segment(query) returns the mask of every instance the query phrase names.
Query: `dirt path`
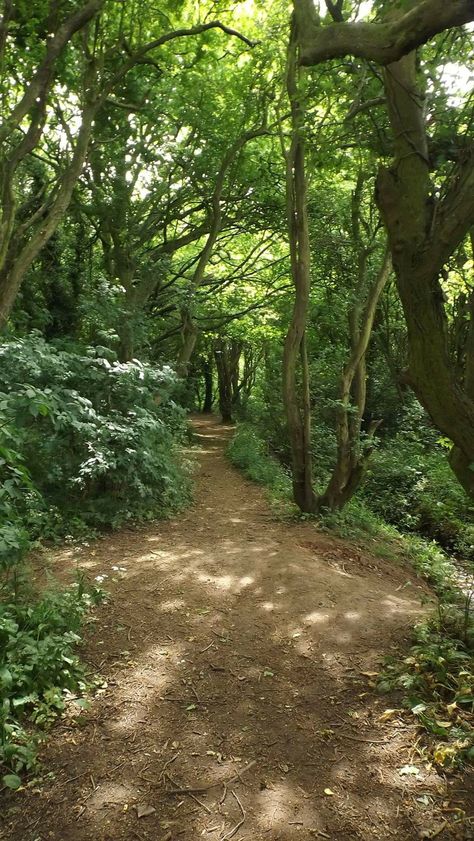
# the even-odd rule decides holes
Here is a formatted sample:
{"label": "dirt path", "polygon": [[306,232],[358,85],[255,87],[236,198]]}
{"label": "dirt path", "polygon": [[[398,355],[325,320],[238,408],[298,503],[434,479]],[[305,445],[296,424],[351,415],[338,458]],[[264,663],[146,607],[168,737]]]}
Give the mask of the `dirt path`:
{"label": "dirt path", "polygon": [[[196,841],[202,837],[211,841],[305,841],[309,839],[419,839],[423,830],[438,831],[454,815],[441,813],[442,803],[453,796],[450,785],[413,756],[415,733],[397,721],[379,721],[388,702],[374,694],[370,677],[381,657],[406,635],[420,611],[421,586],[406,584],[408,572],[359,554],[355,548],[317,533],[312,525],[287,525],[273,521],[262,490],[242,478],[226,461],[222,452],[230,432],[208,418],[196,420],[200,464],[195,505],[176,520],[100,540],[79,556],[80,565],[96,575],[105,575],[112,602],[99,609],[85,656],[108,683],[79,728],[62,723],[56,727],[42,758],[54,775],[34,789],[8,795],[3,803],[0,837],[15,841]],[[437,833],[437,839],[467,838],[465,824]],[[77,561],[77,551],[64,549],[55,560],[61,566]],[[399,770],[412,763],[420,769],[419,778]],[[137,808],[150,814],[138,817]]]}

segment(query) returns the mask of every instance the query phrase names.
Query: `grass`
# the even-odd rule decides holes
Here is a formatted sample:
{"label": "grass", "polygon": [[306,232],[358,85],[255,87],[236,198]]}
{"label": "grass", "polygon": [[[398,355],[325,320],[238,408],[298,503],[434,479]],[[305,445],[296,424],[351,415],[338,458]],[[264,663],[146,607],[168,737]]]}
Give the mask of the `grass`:
{"label": "grass", "polygon": [[269,492],[269,498],[272,510],[282,518],[295,514],[296,508],[292,502],[291,491],[291,478],[289,473],[269,451],[268,447],[258,434],[254,426],[248,423],[240,423],[237,427],[236,432],[227,449],[227,454],[231,462],[243,472],[246,477],[264,486]]}

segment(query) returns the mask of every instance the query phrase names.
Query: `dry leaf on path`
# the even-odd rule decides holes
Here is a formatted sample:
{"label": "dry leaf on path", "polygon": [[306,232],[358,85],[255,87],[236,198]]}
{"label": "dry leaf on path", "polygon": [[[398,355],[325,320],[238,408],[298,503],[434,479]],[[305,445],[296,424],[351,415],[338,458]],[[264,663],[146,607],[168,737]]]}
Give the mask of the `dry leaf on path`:
{"label": "dry leaf on path", "polygon": [[136,806],[137,816],[139,818],[141,818],[149,816],[156,812],[156,809],[149,804],[143,803]]}

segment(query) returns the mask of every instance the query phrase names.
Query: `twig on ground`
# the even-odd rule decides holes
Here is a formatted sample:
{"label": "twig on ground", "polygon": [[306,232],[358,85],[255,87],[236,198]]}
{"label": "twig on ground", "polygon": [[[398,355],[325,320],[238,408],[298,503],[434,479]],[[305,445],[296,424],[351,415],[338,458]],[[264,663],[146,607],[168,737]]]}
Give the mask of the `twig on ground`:
{"label": "twig on ground", "polygon": [[[234,774],[227,780],[219,780],[204,786],[178,787],[166,791],[167,794],[178,794],[201,793],[205,792],[211,789],[224,784],[228,785],[237,781],[238,780],[242,781],[240,776],[245,773],[257,763],[254,759],[251,762]],[[177,784],[166,773],[166,775],[173,785]]]}
{"label": "twig on ground", "polygon": [[160,778],[162,778],[165,773],[167,767],[173,763],[178,757],[180,753],[180,751],[177,752],[177,753],[168,760],[165,763],[160,774]]}
{"label": "twig on ground", "polygon": [[367,739],[360,737],[353,736],[349,734],[339,731],[336,735],[353,741],[371,744],[387,744],[387,740]]}
{"label": "twig on ground", "polygon": [[66,779],[63,784],[65,784],[64,785],[77,780],[86,775],[90,772],[87,770],[71,778]]}
{"label": "twig on ground", "polygon": [[188,796],[192,799],[209,814],[212,814],[212,810],[204,803],[200,800],[193,794],[191,793],[190,792]]}
{"label": "twig on ground", "polygon": [[246,817],[246,813],[238,796],[232,789],[231,793],[237,802],[239,806],[242,816],[240,820],[229,832],[222,835],[219,841],[229,841],[238,831],[241,827],[245,821]]}

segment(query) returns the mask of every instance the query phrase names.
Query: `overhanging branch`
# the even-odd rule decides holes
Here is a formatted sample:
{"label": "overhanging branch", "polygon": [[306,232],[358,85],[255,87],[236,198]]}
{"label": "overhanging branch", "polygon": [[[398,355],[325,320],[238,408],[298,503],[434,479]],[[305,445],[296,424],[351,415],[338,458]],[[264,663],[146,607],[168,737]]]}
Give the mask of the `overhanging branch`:
{"label": "overhanging branch", "polygon": [[315,65],[330,59],[339,58],[349,55],[377,62],[381,65],[386,65],[395,61],[428,41],[437,34],[447,29],[462,25],[474,20],[474,0],[422,0],[414,7],[401,16],[389,21],[376,23],[358,22],[336,23],[325,26],[320,25],[319,19],[308,9],[308,0],[294,0],[296,20],[301,54],[301,64],[307,66]]}

